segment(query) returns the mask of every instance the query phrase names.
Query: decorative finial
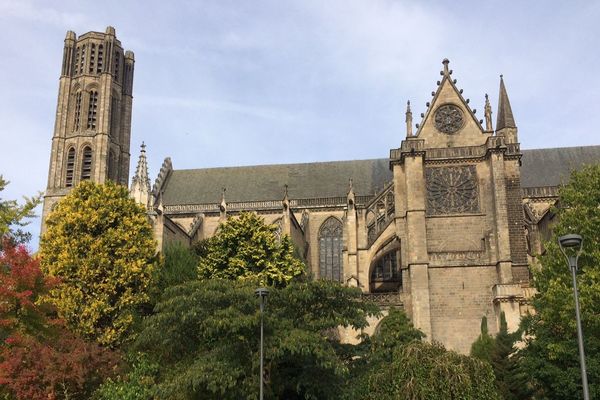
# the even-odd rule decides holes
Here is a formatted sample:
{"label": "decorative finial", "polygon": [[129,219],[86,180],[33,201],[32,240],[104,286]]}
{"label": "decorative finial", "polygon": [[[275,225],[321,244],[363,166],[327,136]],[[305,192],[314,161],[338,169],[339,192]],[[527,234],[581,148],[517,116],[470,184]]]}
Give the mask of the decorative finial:
{"label": "decorative finial", "polygon": [[484,113],[486,125],[486,131],[491,131],[493,130],[492,123],[492,111],[490,103],[488,94],[486,92],[485,97],[485,102]]}
{"label": "decorative finial", "polygon": [[410,101],[411,100],[407,101],[407,107],[405,115],[406,115],[406,120],[405,118],[406,126],[406,133],[407,137],[408,137],[412,136],[413,132],[412,131],[412,114],[410,106]]}
{"label": "decorative finial", "polygon": [[141,145],[141,152],[144,152],[145,154],[145,150],[146,146],[144,142],[144,140]]}
{"label": "decorative finial", "polygon": [[449,72],[448,65],[450,61],[446,58],[442,61],[442,62],[444,66],[444,75],[449,75]]}
{"label": "decorative finial", "polygon": [[349,191],[353,191],[353,180],[351,177],[349,180]]}
{"label": "decorative finial", "polygon": [[284,187],[284,199],[287,199],[288,197],[288,184],[285,184]]}
{"label": "decorative finial", "polygon": [[225,195],[226,189],[227,188],[223,187],[220,189],[222,190],[221,201],[219,207],[221,214],[222,218],[223,217],[226,215],[227,205],[225,199]]}

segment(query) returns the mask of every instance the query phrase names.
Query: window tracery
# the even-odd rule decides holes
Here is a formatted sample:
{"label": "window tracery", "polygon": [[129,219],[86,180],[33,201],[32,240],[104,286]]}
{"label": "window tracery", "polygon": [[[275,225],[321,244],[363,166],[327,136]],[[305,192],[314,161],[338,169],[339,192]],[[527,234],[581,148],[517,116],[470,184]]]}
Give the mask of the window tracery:
{"label": "window tracery", "polygon": [[98,96],[98,92],[94,90],[91,90],[89,98],[88,111],[88,115],[87,128],[94,130],[96,129],[96,120],[97,108]]}
{"label": "window tracery", "polygon": [[445,167],[434,167],[426,169],[427,207],[427,215],[433,215],[471,213],[479,211],[479,201],[476,170],[474,165],[469,166]]}
{"label": "window tracery", "polygon": [[82,163],[81,176],[81,180],[88,180],[91,178],[92,160],[92,156],[93,156],[91,147],[89,146],[85,146],[82,153]]}
{"label": "window tracery", "polygon": [[78,91],[75,96],[74,122],[73,131],[77,131],[80,129],[81,119],[82,94],[81,91]]}
{"label": "window tracery", "polygon": [[103,62],[103,44],[99,44],[98,49],[98,57],[96,67],[96,73],[100,73],[102,72]]}
{"label": "window tracery", "polygon": [[342,270],[342,241],[343,227],[341,221],[334,217],[329,217],[321,226],[319,233],[319,266],[320,278],[333,280],[341,282],[343,277]]}
{"label": "window tracery", "polygon": [[74,168],[75,164],[75,150],[72,146],[68,151],[67,156],[66,170],[65,185],[67,187],[72,187],[73,185]]}

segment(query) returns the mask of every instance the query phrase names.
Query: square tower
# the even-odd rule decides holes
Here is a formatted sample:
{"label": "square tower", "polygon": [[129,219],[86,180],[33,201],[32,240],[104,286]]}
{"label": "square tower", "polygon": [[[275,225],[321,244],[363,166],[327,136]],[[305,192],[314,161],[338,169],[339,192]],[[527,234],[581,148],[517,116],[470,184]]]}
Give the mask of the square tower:
{"label": "square tower", "polygon": [[42,231],[45,231],[45,221],[54,204],[82,180],[90,180],[101,183],[109,179],[124,185],[128,185],[132,102],[132,90],[134,67],[134,54],[130,51],[124,51],[113,27],[107,27],[105,33],[89,32],[77,37],[74,32],[68,30],[65,40],[55,123],[49,169],[47,190],[45,194],[42,218]]}

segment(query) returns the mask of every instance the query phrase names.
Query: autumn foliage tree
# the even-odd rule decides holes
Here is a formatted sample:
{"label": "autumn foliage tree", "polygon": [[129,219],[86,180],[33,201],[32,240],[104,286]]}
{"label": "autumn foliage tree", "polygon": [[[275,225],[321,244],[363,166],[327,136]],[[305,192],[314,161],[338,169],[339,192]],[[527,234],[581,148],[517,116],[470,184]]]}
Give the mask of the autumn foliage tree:
{"label": "autumn foliage tree", "polygon": [[145,210],[129,197],[127,188],[109,181],[105,184],[83,182],[60,201],[47,219],[47,229],[41,240],[40,249],[42,268],[48,275],[60,279],[60,284],[51,290],[48,298],[71,328],[85,337],[95,339],[101,344],[114,346],[122,342],[130,331],[138,308],[149,300],[149,292],[156,269],[155,254],[156,246]]}
{"label": "autumn foliage tree", "polygon": [[53,279],[45,277],[39,267],[39,260],[31,257],[24,245],[15,246],[11,240],[6,239],[0,255],[0,393],[20,400],[77,399],[87,399],[91,392],[104,378],[113,374],[119,362],[118,355],[93,343],[87,342],[65,329],[63,322],[55,317],[52,307],[40,300],[58,283]]}
{"label": "autumn foliage tree", "polygon": [[39,298],[50,290],[56,282],[44,276],[39,267],[39,260],[33,259],[23,245],[14,246],[9,239],[5,237],[0,257],[0,340],[5,340],[16,333],[37,336],[44,334],[48,329],[46,314],[50,309],[46,305],[38,303]]}

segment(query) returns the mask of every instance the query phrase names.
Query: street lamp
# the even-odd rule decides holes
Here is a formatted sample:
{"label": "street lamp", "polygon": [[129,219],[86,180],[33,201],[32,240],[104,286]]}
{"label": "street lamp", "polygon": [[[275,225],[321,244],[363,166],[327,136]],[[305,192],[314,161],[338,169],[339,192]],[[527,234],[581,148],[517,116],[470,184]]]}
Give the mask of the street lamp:
{"label": "street lamp", "polygon": [[259,288],[255,290],[256,297],[257,295],[260,299],[260,315],[261,319],[260,334],[260,386],[259,399],[263,400],[263,387],[264,381],[263,383],[264,378],[263,369],[263,344],[264,340],[263,335],[263,328],[264,322],[263,324],[264,304],[265,300],[269,293],[269,291],[265,288]]}
{"label": "street lamp", "polygon": [[583,336],[581,322],[576,278],[577,266],[577,262],[582,250],[583,239],[580,235],[574,234],[569,234],[559,237],[558,240],[559,246],[563,254],[567,259],[572,275],[574,294],[577,328],[579,352],[584,398],[584,400],[589,400],[589,394],[584,351]]}

